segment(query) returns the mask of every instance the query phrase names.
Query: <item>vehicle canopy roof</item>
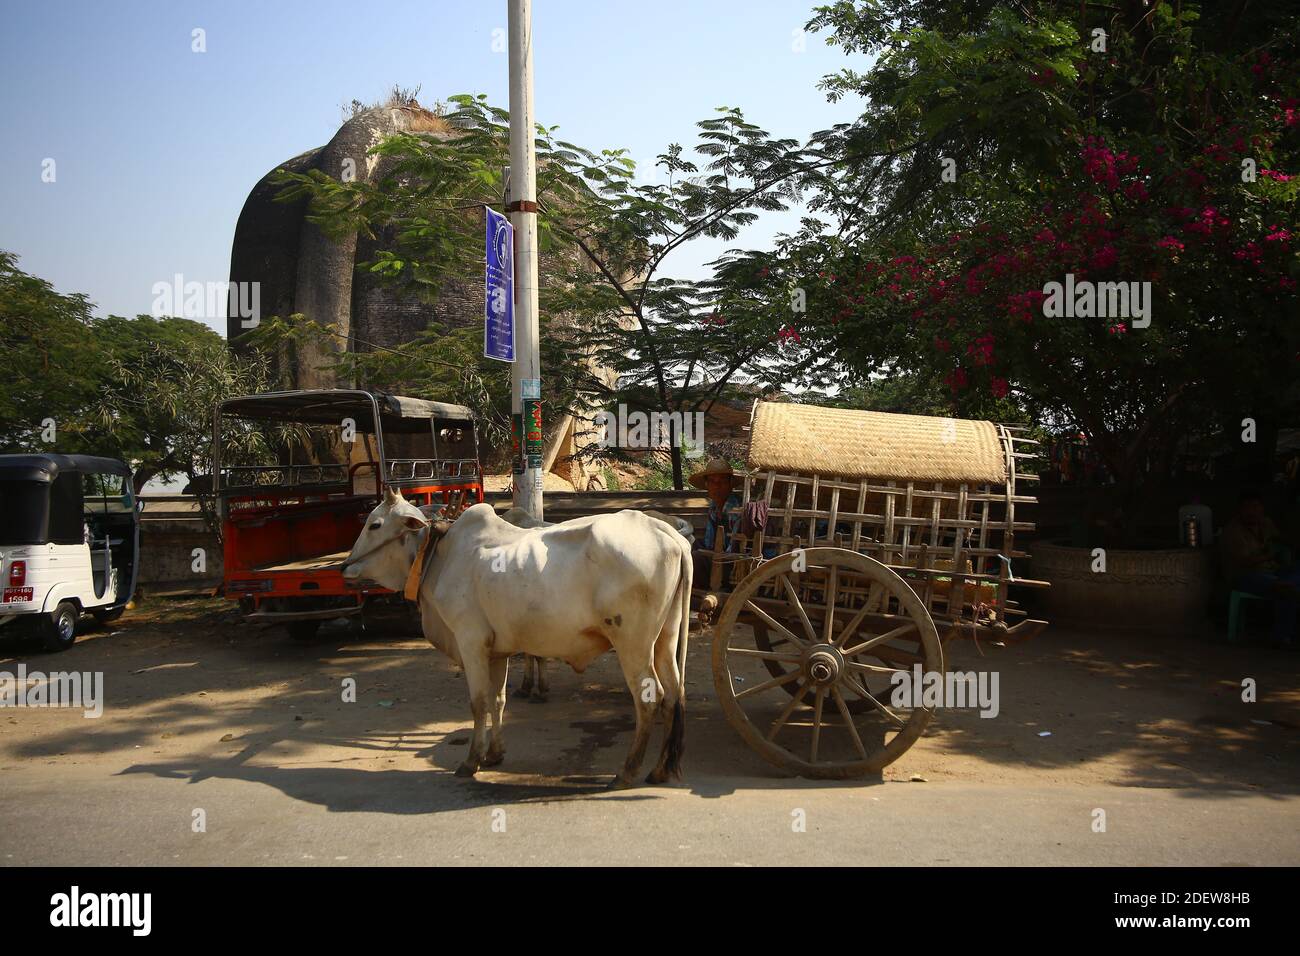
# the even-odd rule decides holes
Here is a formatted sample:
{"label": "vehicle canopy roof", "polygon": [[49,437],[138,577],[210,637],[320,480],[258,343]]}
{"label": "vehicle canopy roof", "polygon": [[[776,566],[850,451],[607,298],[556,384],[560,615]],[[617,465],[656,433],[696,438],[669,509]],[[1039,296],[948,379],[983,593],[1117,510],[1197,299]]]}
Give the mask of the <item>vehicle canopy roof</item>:
{"label": "vehicle canopy roof", "polygon": [[219,404],[219,413],[225,417],[289,422],[293,423],[337,425],[343,417],[352,418],[360,431],[375,432],[374,412],[377,407],[382,430],[392,433],[427,432],[430,420],[474,422],[473,412],[466,406],[361,390],[322,389],[273,392],[227,399]]}
{"label": "vehicle canopy roof", "polygon": [[0,480],[53,482],[61,472],[72,472],[119,475],[129,478],[132,473],[130,467],[121,460],[96,456],[73,454],[44,453],[40,454],[22,454],[0,455]]}

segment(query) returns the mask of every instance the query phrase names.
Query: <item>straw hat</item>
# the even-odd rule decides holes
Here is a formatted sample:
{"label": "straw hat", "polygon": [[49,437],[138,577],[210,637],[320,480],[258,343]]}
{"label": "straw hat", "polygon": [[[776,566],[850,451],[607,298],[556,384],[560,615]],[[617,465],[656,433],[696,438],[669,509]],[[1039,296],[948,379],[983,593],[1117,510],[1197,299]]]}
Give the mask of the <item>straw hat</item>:
{"label": "straw hat", "polygon": [[708,479],[713,476],[718,475],[726,476],[732,479],[733,488],[738,478],[731,465],[721,458],[714,458],[709,461],[704,468],[689,477],[689,483],[698,488],[706,488]]}

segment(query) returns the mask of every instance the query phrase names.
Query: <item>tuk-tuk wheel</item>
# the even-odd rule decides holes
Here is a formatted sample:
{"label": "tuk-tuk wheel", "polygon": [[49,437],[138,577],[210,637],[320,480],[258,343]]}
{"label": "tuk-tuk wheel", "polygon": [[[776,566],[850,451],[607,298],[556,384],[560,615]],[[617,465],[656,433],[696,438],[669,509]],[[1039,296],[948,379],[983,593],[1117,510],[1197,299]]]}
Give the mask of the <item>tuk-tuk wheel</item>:
{"label": "tuk-tuk wheel", "polygon": [[320,620],[301,620],[289,622],[285,625],[292,639],[296,641],[306,643],[315,640],[320,627]]}
{"label": "tuk-tuk wheel", "polygon": [[75,643],[77,625],[80,613],[78,607],[70,601],[62,601],[42,620],[40,629],[43,647],[49,652],[60,652],[68,649]]}

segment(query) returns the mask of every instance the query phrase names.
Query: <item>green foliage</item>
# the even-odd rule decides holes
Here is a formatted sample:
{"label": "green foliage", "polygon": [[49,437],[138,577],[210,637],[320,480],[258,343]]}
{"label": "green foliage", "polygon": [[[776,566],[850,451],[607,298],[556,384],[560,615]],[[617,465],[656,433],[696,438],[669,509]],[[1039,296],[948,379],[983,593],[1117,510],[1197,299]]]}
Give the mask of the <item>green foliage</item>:
{"label": "green foliage", "polygon": [[601,469],[600,473],[604,483],[605,490],[613,492],[622,490],[622,483],[619,475],[610,468],[606,467]]}
{"label": "green foliage", "polygon": [[[801,347],[797,328],[806,316],[794,303],[796,279],[808,262],[801,248],[764,253],[733,251],[719,259],[709,280],[694,283],[662,274],[668,255],[697,237],[733,240],[763,212],[785,209],[812,180],[816,161],[794,140],[776,138],[746,120],[739,109],[725,108],[700,123],[693,153],[673,143],[655,160],[659,181],[640,181],[625,149],[593,151],[557,138],[557,127],[536,127],[539,242],[546,266],[540,294],[548,400],[557,409],[604,407],[623,402],[633,408],[685,411],[709,407],[736,379],[774,388],[791,381],[828,385],[833,373],[826,354]],[[401,292],[428,300],[435,299],[447,276],[469,276],[481,267],[482,231],[480,207],[500,203],[502,167],[508,162],[509,115],[479,95],[451,97],[445,115],[450,134],[395,134],[372,151],[390,162],[377,182],[339,182],[319,172],[280,174],[285,202],[310,198],[310,218],[332,235],[383,236],[382,251],[362,266]],[[504,408],[489,402],[495,374],[458,345],[438,346],[438,334],[401,350],[418,363],[449,358],[463,369],[476,365],[475,380],[458,383],[476,409],[492,408],[489,419],[500,432]],[[365,376],[381,370],[375,360],[364,359]],[[680,456],[674,452],[674,473],[680,483]]]}
{"label": "green foliage", "polygon": [[[149,316],[95,318],[84,295],[58,293],[47,282],[20,271],[12,254],[0,252],[0,336],[12,361],[13,375],[0,379],[0,451],[46,451],[95,454],[124,459],[135,467],[137,489],[155,475],[192,477],[207,473],[212,409],[217,398],[264,388],[268,379],[265,361],[257,357],[236,358],[230,354],[223,339],[206,325],[181,318],[156,318]],[[42,421],[53,418],[57,428],[54,445],[42,442]]]}
{"label": "green foliage", "polygon": [[[1295,288],[1300,271],[1295,242],[1300,142],[1297,20],[1282,4],[1242,13],[1237,4],[1157,2],[1124,6],[1060,2],[937,4],[890,0],[860,4],[846,0],[819,7],[810,25],[850,52],[876,58],[866,72],[843,71],[824,81],[831,98],[865,97],[862,116],[817,137],[822,150],[841,159],[825,175],[815,206],[841,224],[831,237],[809,233],[803,240],[826,265],[812,294],[823,321],[810,335],[846,362],[869,402],[895,402],[894,378],[948,390],[954,411],[983,417],[1009,401],[1021,416],[1087,435],[1122,483],[1161,476],[1179,439],[1248,416],[1274,419],[1293,402],[1300,342]],[[1129,328],[1111,318],[1046,318],[1035,294],[1067,273],[1088,281],[1150,282],[1154,298],[1149,329]],[[885,143],[897,152],[887,157],[862,156],[862,144]],[[1254,182],[1242,181],[1245,158],[1262,171]],[[943,179],[944,159],[955,160],[956,182]]]}

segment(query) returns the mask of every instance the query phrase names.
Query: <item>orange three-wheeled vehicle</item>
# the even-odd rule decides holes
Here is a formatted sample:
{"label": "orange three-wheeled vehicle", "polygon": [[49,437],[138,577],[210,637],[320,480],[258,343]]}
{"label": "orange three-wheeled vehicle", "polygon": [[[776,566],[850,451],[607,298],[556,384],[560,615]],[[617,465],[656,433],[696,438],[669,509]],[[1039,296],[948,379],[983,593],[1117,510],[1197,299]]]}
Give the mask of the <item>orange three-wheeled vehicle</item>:
{"label": "orange three-wheeled vehicle", "polygon": [[295,638],[310,639],[324,620],[367,613],[381,603],[401,604],[401,597],[375,585],[357,586],[344,582],[340,567],[386,487],[397,489],[414,505],[442,504],[455,510],[484,500],[473,413],[463,406],[359,390],[299,390],[236,397],[217,404],[214,414],[214,488],[223,531],[223,594],[239,603],[249,621],[284,624]]}

